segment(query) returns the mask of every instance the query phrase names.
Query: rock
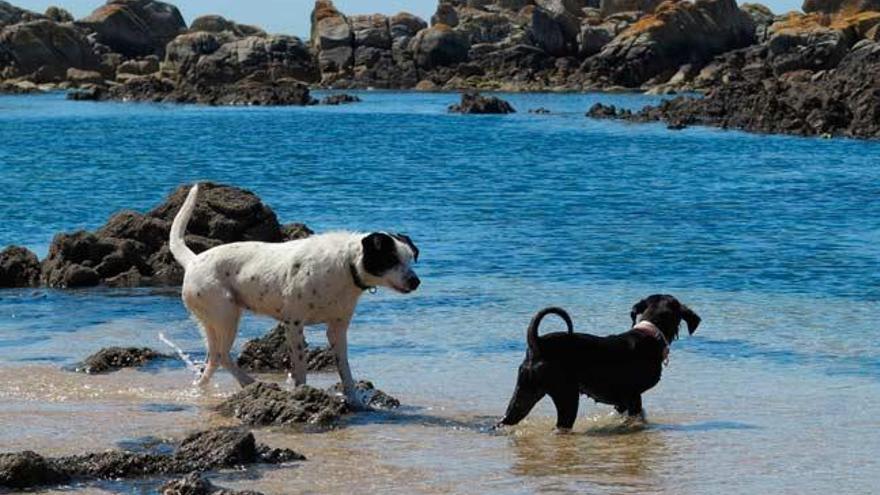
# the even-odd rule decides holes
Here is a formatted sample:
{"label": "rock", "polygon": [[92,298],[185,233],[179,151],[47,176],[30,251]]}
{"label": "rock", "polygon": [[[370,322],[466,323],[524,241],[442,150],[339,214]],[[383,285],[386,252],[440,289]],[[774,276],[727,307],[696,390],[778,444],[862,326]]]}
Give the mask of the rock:
{"label": "rock", "polygon": [[[223,43],[217,48],[209,53],[203,54],[194,65],[194,70],[188,71],[184,69],[178,71],[186,75],[187,81],[191,84],[207,83],[215,87],[219,83],[240,83],[244,84],[262,82],[271,83],[276,82],[280,84],[284,79],[293,79],[297,81],[315,81],[318,77],[317,69],[306,45],[297,37],[281,35],[271,36],[252,36]],[[207,44],[196,48],[196,53],[207,50],[211,43],[206,39]],[[307,90],[303,97],[308,98]]]}
{"label": "rock", "polygon": [[126,347],[128,348],[116,347],[112,347],[102,349],[96,353],[86,358],[83,362],[76,366],[75,371],[90,374],[95,374],[115,371],[125,368],[141,367],[156,359],[167,358],[168,357],[148,348]]}
{"label": "rock", "polygon": [[588,110],[586,114],[588,117],[600,119],[614,118],[618,116],[618,112],[617,108],[613,105],[606,105],[602,103],[596,103]]}
{"label": "rock", "polygon": [[314,48],[317,52],[318,62],[322,75],[326,73],[333,74],[347,71],[351,69],[353,63],[354,49],[354,36],[348,20],[342,13],[338,11],[330,0],[316,0],[314,9],[311,16],[311,40]]}
{"label": "rock", "polygon": [[473,92],[462,93],[460,104],[452,105],[449,107],[449,111],[454,113],[471,114],[502,114],[515,113],[515,109],[507,102],[498,98],[493,96],[485,97]]}
{"label": "rock", "polygon": [[263,37],[268,36],[266,32],[258,27],[249,25],[240,24],[218,15],[205,15],[194,19],[189,28],[190,32],[197,32],[201,31],[205,32],[218,33],[228,32],[237,37],[243,37],[256,36]]}
{"label": "rock", "polygon": [[702,98],[679,97],[671,100],[664,100],[660,105],[647,107],[625,118],[636,121],[679,123],[734,128],[757,132],[779,133],[812,136],[843,136],[861,138],[880,138],[880,107],[876,106],[877,96],[876,75],[880,69],[880,44],[870,41],[862,41],[853,48],[834,69],[815,73],[807,71],[793,71],[780,78],[769,69],[733,70],[728,82],[713,88]]}
{"label": "rock", "polygon": [[201,473],[193,472],[181,478],[169,481],[162,485],[159,491],[163,495],[263,495],[259,492],[251,491],[236,491],[220,488],[214,485],[207,479],[203,477]]}
{"label": "rock", "polygon": [[389,18],[390,35],[395,39],[412,37],[428,27],[427,23],[419,17],[407,12],[401,12]]}
{"label": "rock", "polygon": [[[103,227],[93,233],[83,231],[55,236],[42,267],[42,281],[52,287],[80,287],[97,285],[123,275],[125,279],[136,279],[139,285],[177,285],[181,283],[183,272],[168,250],[167,243],[171,222],[182,204],[190,186],[182,186],[169,196],[165,202],[146,214],[130,211],[123,211],[113,215]],[[237,188],[203,182],[193,218],[188,226],[187,245],[197,253],[221,244],[249,240],[268,242],[280,242],[286,239],[273,211],[266,206],[251,192]],[[140,274],[140,278],[132,277],[132,269]]]}
{"label": "rock", "polygon": [[880,11],[880,0],[804,0],[802,9],[805,13],[820,12],[818,13],[834,14],[843,13],[848,15],[860,12],[873,11]]}
{"label": "rock", "polygon": [[757,42],[762,43],[766,41],[769,37],[769,27],[776,21],[776,17],[770,9],[762,4],[750,3],[744,3],[740,5],[740,9],[747,13],[751,17],[756,28],[755,35]]}
{"label": "rock", "polygon": [[774,70],[778,74],[804,69],[811,70],[821,70],[836,67],[856,41],[854,33],[850,34],[845,30],[824,26],[821,19],[815,14],[804,16],[793,14],[787,18],[770,26],[768,43],[770,63]]}
{"label": "rock", "polygon": [[0,0],[0,28],[10,25],[41,19],[45,17],[37,13],[17,7],[3,0]]}
{"label": "rock", "polygon": [[78,29],[68,24],[60,24],[47,20],[37,20],[13,25],[5,28],[0,33],[0,76],[9,78],[25,76],[37,83],[59,81],[66,77],[68,69],[73,68],[89,70],[98,70],[99,60],[93,52],[90,44]]}
{"label": "rock", "polygon": [[[246,370],[262,373],[271,372],[285,372],[291,369],[290,358],[290,348],[285,333],[285,327],[283,323],[279,323],[268,333],[263,337],[249,341],[244,346],[237,360],[238,366]],[[307,370],[312,371],[324,371],[336,369],[335,356],[330,348],[312,347],[307,345],[306,350]]]}
{"label": "rock", "polygon": [[717,54],[753,44],[755,40],[755,26],[750,16],[738,8],[735,0],[697,0],[693,2],[666,2],[656,9],[655,13],[641,18],[604,47],[599,54],[586,61],[585,69],[594,73],[593,77],[604,77],[607,83],[629,87],[638,87],[652,80],[654,84],[667,81],[684,63],[705,63]]}
{"label": "rock", "polygon": [[599,6],[600,14],[603,18],[611,16],[618,13],[625,12],[639,11],[648,14],[655,12],[656,7],[663,3],[663,0],[601,0]]}
{"label": "rock", "polygon": [[324,391],[305,385],[297,387],[292,391],[283,390],[276,384],[255,382],[230,397],[218,406],[217,410],[222,416],[235,417],[247,425],[260,426],[290,426],[298,424],[314,424],[327,425],[338,421],[342,415],[349,411],[343,398],[334,396]]}
{"label": "rock", "polygon": [[539,114],[544,115],[549,114],[552,112],[550,110],[543,107],[539,107],[539,108],[534,109],[530,109],[529,108],[528,113],[533,114]]}
{"label": "rock", "polygon": [[45,17],[50,20],[57,23],[62,23],[73,22],[74,18],[70,12],[60,7],[54,6],[49,6],[45,12]]}
{"label": "rock", "polygon": [[439,24],[422,30],[413,38],[411,46],[417,66],[424,69],[430,69],[457,64],[467,60],[470,47],[468,39],[459,32],[443,24]]}
{"label": "rock", "polygon": [[424,91],[428,92],[437,91],[441,88],[434,82],[428,79],[426,79],[421,81],[413,88],[417,91]]}
{"label": "rock", "polygon": [[40,275],[40,263],[36,255],[25,248],[16,246],[9,246],[0,252],[0,288],[32,287],[38,284]]}
{"label": "rock", "polygon": [[370,47],[385,50],[391,50],[392,42],[388,18],[386,16],[378,14],[372,15],[361,15],[349,17],[350,26],[354,36],[353,41],[355,47]]}
{"label": "rock", "polygon": [[443,3],[439,3],[437,8],[431,19],[431,25],[443,24],[453,28],[459,25],[459,21],[458,13],[456,10],[451,4]]}
{"label": "rock", "polygon": [[117,68],[115,73],[119,74],[148,75],[158,72],[160,69],[159,61],[157,57],[153,56],[149,56],[142,59],[136,60],[128,60],[121,63]]}
{"label": "rock", "polygon": [[[400,401],[382,391],[375,388],[372,382],[362,380],[355,383],[355,388],[363,392],[368,398],[366,402],[367,406],[380,409],[397,409],[400,405]],[[330,393],[343,394],[343,387],[341,383],[338,383],[329,389]]]}
{"label": "rock", "polygon": [[73,68],[69,68],[66,73],[66,79],[71,82],[79,85],[88,84],[101,84],[104,82],[104,78],[100,72],[96,71],[90,71]]}
{"label": "rock", "polygon": [[97,9],[89,16],[77,22],[96,32],[99,42],[110,47],[114,51],[129,56],[157,55],[164,56],[165,45],[186,29],[186,25],[178,9],[173,5],[155,0],[108,0],[107,4]]}
{"label": "rock", "polygon": [[22,489],[40,485],[45,485],[66,483],[69,479],[68,475],[59,471],[46,459],[32,451],[26,451],[19,453],[0,453],[0,487]]}
{"label": "rock", "polygon": [[571,39],[567,38],[565,30],[561,22],[552,14],[546,10],[541,8],[533,8],[530,26],[531,35],[535,44],[550,55],[557,56],[563,56],[570,52],[571,47],[570,43]]}
{"label": "rock", "polygon": [[303,456],[289,449],[272,449],[264,445],[258,445],[250,431],[235,428],[215,428],[190,435],[181,442],[172,454],[152,454],[121,451],[112,451],[51,458],[44,458],[32,452],[25,452],[14,454],[0,454],[0,486],[19,489],[66,483],[72,480],[110,479],[114,480],[148,476],[190,473],[188,472],[231,468],[258,463],[277,463],[304,460]]}
{"label": "rock", "polygon": [[101,98],[105,100],[201,104],[215,106],[301,106],[314,104],[307,86],[299,81],[287,78],[269,81],[245,79],[232,83],[203,82],[178,84],[166,78],[147,76],[127,79],[124,83],[110,88]]}
{"label": "rock", "polygon": [[321,100],[321,104],[326,105],[336,105],[353,103],[362,101],[359,97],[347,94],[335,94],[327,96]]}
{"label": "rock", "polygon": [[199,31],[179,35],[167,44],[162,68],[167,71],[186,75],[195,70],[196,65],[201,57],[216,52],[222,45],[235,39],[231,34],[223,32],[217,33]]}
{"label": "rock", "polygon": [[303,223],[291,223],[282,226],[281,229],[283,240],[288,241],[307,238],[315,233]]}

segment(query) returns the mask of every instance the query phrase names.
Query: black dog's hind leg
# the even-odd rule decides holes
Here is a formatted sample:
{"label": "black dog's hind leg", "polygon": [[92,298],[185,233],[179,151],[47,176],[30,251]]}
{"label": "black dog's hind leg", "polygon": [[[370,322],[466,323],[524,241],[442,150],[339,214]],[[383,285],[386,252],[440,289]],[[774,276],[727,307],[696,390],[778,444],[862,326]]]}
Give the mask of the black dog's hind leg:
{"label": "black dog's hind leg", "polygon": [[624,404],[622,405],[615,406],[615,409],[621,414],[625,411],[629,418],[633,419],[637,418],[645,420],[645,416],[642,404],[641,395],[636,395]]}
{"label": "black dog's hind leg", "polygon": [[575,385],[574,387],[569,387],[556,391],[550,393],[552,399],[557,411],[557,428],[570,430],[573,426],[577,416],[579,404],[579,393],[578,389]]}

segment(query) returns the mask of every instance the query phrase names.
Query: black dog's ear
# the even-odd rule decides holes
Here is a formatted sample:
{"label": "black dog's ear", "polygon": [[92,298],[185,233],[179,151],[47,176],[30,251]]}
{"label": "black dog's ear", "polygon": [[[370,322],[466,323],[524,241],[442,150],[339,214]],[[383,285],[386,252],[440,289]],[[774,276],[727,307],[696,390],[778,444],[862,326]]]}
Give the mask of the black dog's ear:
{"label": "black dog's ear", "polygon": [[688,327],[688,331],[691,336],[697,329],[702,319],[694,312],[684,304],[681,305],[682,317],[686,323]]}
{"label": "black dog's ear", "polygon": [[413,260],[417,263],[419,255],[419,250],[413,242],[411,238],[405,234],[399,233],[394,233],[390,235],[401,242],[405,244],[410,248],[413,253]]}
{"label": "black dog's ear", "polygon": [[397,247],[394,239],[387,234],[383,233],[373,233],[366,236],[362,239],[363,257],[363,266],[366,272],[375,276],[381,276],[400,262],[397,253]]}
{"label": "black dog's ear", "polygon": [[646,299],[643,299],[638,302],[632,306],[630,314],[632,322],[632,325],[635,325],[637,316],[642,313],[647,309],[647,303]]}

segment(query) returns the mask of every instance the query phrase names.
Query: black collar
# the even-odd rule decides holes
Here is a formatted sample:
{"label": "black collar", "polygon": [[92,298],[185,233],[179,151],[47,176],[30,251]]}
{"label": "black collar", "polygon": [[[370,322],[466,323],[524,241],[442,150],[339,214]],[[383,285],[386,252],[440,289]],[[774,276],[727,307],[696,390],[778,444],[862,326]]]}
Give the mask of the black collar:
{"label": "black collar", "polygon": [[356,267],[353,263],[349,263],[350,272],[353,280],[354,285],[363,291],[368,291],[374,288],[365,284],[359,275]]}

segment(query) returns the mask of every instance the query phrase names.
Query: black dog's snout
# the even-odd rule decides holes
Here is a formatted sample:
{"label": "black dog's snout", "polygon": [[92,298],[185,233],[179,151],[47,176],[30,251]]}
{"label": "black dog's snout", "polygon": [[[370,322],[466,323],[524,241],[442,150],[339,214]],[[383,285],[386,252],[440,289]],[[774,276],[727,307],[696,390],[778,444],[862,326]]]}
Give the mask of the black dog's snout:
{"label": "black dog's snout", "polygon": [[408,289],[412,291],[416,290],[420,285],[421,282],[418,276],[414,274],[412,274],[408,276],[406,281],[408,286]]}

